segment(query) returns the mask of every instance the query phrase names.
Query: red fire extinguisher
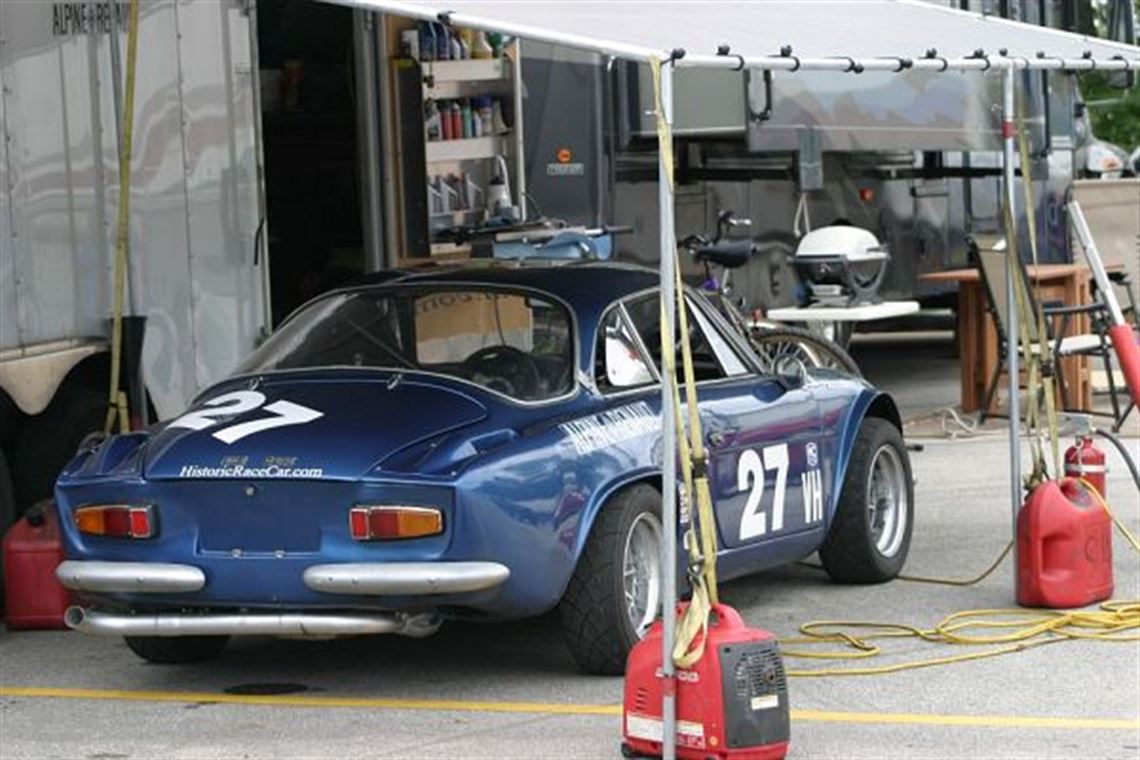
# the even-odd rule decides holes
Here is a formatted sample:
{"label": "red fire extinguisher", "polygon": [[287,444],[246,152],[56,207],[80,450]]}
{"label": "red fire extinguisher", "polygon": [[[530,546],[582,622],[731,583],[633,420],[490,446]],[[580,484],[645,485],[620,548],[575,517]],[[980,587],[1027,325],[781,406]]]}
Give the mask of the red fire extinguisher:
{"label": "red fire extinguisher", "polygon": [[1083,479],[1095,488],[1102,498],[1107,499],[1106,482],[1107,467],[1105,453],[1097,448],[1091,435],[1083,434],[1077,436],[1075,443],[1066,450],[1064,457],[1064,467],[1065,475],[1072,478]]}

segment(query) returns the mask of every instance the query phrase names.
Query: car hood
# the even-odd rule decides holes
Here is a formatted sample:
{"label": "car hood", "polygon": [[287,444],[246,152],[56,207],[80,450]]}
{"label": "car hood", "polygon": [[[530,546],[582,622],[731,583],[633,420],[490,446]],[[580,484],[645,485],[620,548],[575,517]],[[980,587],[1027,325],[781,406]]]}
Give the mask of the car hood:
{"label": "car hood", "polygon": [[456,388],[398,374],[357,379],[340,376],[278,378],[224,383],[203,394],[186,413],[157,430],[145,446],[144,476],[151,479],[196,478],[361,478],[376,468],[384,459],[406,447],[486,419],[487,409],[478,399]]}

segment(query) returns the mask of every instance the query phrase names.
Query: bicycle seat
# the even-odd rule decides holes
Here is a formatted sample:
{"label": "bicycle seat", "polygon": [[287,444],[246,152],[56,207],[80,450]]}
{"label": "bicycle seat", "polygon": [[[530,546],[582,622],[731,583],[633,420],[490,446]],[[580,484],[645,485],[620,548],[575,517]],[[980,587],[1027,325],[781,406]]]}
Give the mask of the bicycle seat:
{"label": "bicycle seat", "polygon": [[744,265],[757,249],[756,243],[749,239],[736,239],[734,240],[726,240],[695,248],[693,252],[697,259],[703,261],[709,261],[728,269],[737,268]]}

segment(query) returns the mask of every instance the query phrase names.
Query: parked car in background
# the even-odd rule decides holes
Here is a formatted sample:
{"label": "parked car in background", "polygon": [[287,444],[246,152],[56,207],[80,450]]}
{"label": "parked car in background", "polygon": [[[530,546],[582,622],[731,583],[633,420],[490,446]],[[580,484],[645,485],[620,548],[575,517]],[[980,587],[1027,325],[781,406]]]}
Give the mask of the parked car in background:
{"label": "parked car in background", "polygon": [[[656,272],[628,265],[594,263],[465,269],[366,282],[326,294],[295,312],[231,377],[205,390],[183,415],[149,429],[93,442],[67,466],[56,487],[66,558],[56,575],[81,598],[66,620],[81,632],[123,635],[133,651],[151,662],[189,662],[218,654],[231,634],[431,634],[445,619],[512,620],[559,609],[567,644],[584,671],[619,674],[631,647],[647,630],[661,605],[661,502],[660,331]],[[701,413],[709,444],[722,579],[797,560],[818,550],[829,575],[840,582],[881,582],[896,576],[906,559],[914,517],[911,471],[894,402],[863,381],[820,369],[766,375],[744,341],[695,293],[687,296]]]}

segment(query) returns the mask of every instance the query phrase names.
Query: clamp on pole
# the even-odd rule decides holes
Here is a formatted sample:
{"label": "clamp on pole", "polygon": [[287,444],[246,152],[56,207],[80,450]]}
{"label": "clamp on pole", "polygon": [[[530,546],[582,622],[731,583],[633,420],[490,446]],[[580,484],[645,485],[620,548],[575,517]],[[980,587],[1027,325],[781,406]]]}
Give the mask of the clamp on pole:
{"label": "clamp on pole", "polygon": [[745,67],[745,60],[743,56],[739,54],[731,54],[730,51],[731,49],[729,45],[725,44],[720,44],[716,54],[718,56],[726,57],[730,55],[734,55],[738,61],[738,66],[732,71],[742,71]]}
{"label": "clamp on pole", "polygon": [[982,48],[978,48],[970,55],[965,57],[968,59],[977,60],[981,60],[984,62],[984,66],[981,71],[986,71],[990,69],[992,65],[989,57]]}
{"label": "clamp on pole", "polygon": [[801,67],[801,59],[793,54],[793,47],[790,45],[785,45],[780,48],[779,56],[785,58],[790,58],[794,63],[794,67],[789,71],[793,72],[798,71]]}
{"label": "clamp on pole", "polygon": [[941,72],[945,72],[949,67],[949,61],[944,57],[938,55],[937,49],[932,47],[927,50],[924,56],[924,59],[931,60],[937,60],[941,62],[943,66],[938,70]]}
{"label": "clamp on pole", "polygon": [[892,60],[896,61],[896,68],[892,70],[897,73],[913,67],[914,63],[912,58],[888,56],[883,56],[877,60]]}

